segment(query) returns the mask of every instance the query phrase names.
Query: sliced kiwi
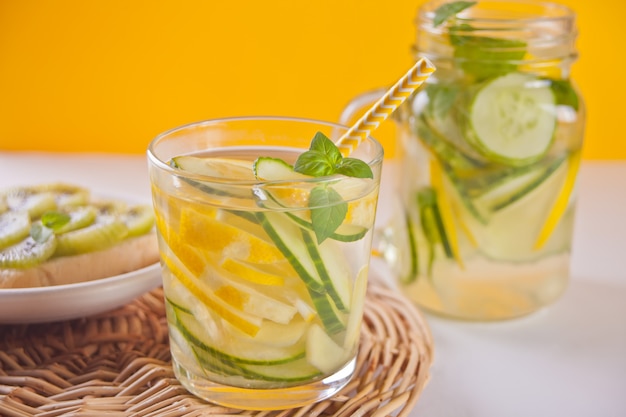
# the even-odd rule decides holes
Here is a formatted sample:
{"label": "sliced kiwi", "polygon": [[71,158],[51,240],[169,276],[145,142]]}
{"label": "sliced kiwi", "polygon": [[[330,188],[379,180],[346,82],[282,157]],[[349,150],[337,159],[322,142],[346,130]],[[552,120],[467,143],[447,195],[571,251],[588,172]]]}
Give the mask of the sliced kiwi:
{"label": "sliced kiwi", "polygon": [[89,204],[97,209],[99,215],[104,216],[118,216],[124,214],[128,209],[128,204],[122,201],[114,200],[97,200],[89,203]]}
{"label": "sliced kiwi", "polygon": [[129,208],[121,217],[125,222],[129,231],[129,237],[142,235],[148,233],[153,228],[155,221],[154,213],[152,207],[148,205],[138,205]]}
{"label": "sliced kiwi", "polygon": [[39,192],[51,192],[55,197],[58,207],[77,206],[88,204],[90,199],[90,193],[88,189],[78,186],[60,183],[53,184],[49,184],[36,187],[32,187]]}
{"label": "sliced kiwi", "polygon": [[69,215],[69,221],[61,226],[54,229],[54,234],[61,234],[84,228],[94,223],[97,217],[98,211],[95,207],[89,206],[67,208],[62,212]]}
{"label": "sliced kiwi", "polygon": [[6,194],[2,193],[1,195],[0,193],[0,214],[7,212],[9,210],[9,206],[8,206]]}
{"label": "sliced kiwi", "polygon": [[30,236],[16,244],[0,251],[0,268],[8,268],[23,269],[31,267],[43,262],[49,258],[54,254],[57,245],[57,241],[54,235],[53,235],[43,242],[38,242]]}
{"label": "sliced kiwi", "polygon": [[8,211],[0,215],[0,249],[5,248],[19,242],[28,236],[31,226],[30,218],[28,212],[24,211]]}
{"label": "sliced kiwi", "polygon": [[113,246],[123,240],[128,236],[128,228],[122,219],[112,216],[100,216],[95,223],[83,228],[57,235],[57,248],[55,252],[55,256],[65,256],[91,252],[105,249]]}
{"label": "sliced kiwi", "polygon": [[48,211],[54,210],[58,207],[54,193],[50,192],[41,192],[32,187],[21,187],[10,190],[7,194],[7,203],[11,211],[27,211],[31,219],[37,219],[44,213]]}

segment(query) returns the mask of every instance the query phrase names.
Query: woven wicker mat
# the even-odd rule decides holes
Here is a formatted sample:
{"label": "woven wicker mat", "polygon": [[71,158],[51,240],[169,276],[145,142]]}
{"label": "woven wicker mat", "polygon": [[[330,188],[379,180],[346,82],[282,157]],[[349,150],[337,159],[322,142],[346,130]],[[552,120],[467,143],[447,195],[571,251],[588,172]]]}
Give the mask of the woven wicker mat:
{"label": "woven wicker mat", "polygon": [[211,405],[189,394],[175,379],[171,366],[163,301],[161,288],[150,292],[121,308],[104,314],[83,319],[47,324],[0,326],[0,416],[161,416],[165,417],[188,416],[231,416],[235,415],[258,416],[406,416],[414,406],[428,379],[432,356],[432,339],[424,319],[411,303],[383,285],[370,283],[357,364],[357,376],[339,393],[330,399],[306,407],[279,411],[245,411]]}

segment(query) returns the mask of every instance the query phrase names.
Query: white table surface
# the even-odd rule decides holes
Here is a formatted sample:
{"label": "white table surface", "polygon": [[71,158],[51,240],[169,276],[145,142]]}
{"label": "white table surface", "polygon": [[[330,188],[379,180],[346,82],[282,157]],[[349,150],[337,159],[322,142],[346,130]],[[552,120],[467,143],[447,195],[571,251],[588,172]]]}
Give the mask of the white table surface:
{"label": "white table surface", "polygon": [[[430,381],[410,417],[626,417],[626,162],[584,162],[579,177],[579,199],[573,253],[571,282],[565,294],[553,305],[525,318],[495,323],[468,323],[427,316],[435,341],[435,360]],[[84,185],[105,195],[117,195],[150,200],[146,160],[140,155],[61,154],[0,152],[0,187],[18,184],[64,181]],[[392,188],[383,187],[378,221],[385,222]],[[393,179],[393,164],[385,164],[385,182]],[[384,275],[385,266],[377,263],[374,270]]]}

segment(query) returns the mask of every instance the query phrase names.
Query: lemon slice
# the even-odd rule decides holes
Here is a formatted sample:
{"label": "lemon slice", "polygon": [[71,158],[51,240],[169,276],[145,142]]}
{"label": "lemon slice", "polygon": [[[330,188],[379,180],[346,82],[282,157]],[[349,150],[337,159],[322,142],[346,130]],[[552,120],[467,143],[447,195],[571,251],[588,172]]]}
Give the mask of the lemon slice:
{"label": "lemon slice", "polygon": [[289,347],[301,342],[304,334],[307,329],[308,323],[303,318],[298,315],[293,318],[288,324],[282,324],[264,320],[258,333],[254,336],[247,335],[235,328],[231,326],[230,333],[238,339],[253,343],[258,343],[263,346],[282,347]]}
{"label": "lemon slice", "polygon": [[261,293],[250,287],[233,281],[223,280],[222,284],[217,287],[215,291],[215,295],[237,309],[242,311],[248,314],[282,324],[288,324],[297,312],[295,307],[281,302],[271,297]]}
{"label": "lemon slice", "polygon": [[283,276],[280,276],[272,272],[261,269],[262,264],[257,266],[252,265],[243,261],[239,261],[231,258],[226,258],[221,266],[223,269],[233,274],[246,281],[257,284],[271,286],[282,286],[285,284],[285,280]]}
{"label": "lemon slice", "polygon": [[180,239],[199,249],[217,253],[224,258],[228,257],[255,263],[272,263],[285,260],[282,253],[272,244],[244,230],[225,223],[205,215],[191,208],[184,208],[181,213],[180,226]]}
{"label": "lemon slice", "polygon": [[540,250],[547,241],[558,224],[561,218],[568,206],[571,193],[574,187],[578,170],[580,165],[581,157],[581,151],[579,150],[570,155],[568,163],[569,163],[567,173],[561,189],[541,229],[533,248],[536,250]]}
{"label": "lemon slice", "polygon": [[178,260],[167,254],[162,254],[163,261],[167,267],[178,280],[197,300],[205,305],[223,319],[246,334],[254,336],[259,330],[262,322],[261,318],[239,311],[214,294],[211,288],[203,282],[192,276],[190,271]]}
{"label": "lemon slice", "polygon": [[226,158],[206,157],[180,156],[173,158],[173,162],[181,169],[198,174],[226,179],[245,180],[255,180],[256,178],[252,169],[252,162],[243,160]]}

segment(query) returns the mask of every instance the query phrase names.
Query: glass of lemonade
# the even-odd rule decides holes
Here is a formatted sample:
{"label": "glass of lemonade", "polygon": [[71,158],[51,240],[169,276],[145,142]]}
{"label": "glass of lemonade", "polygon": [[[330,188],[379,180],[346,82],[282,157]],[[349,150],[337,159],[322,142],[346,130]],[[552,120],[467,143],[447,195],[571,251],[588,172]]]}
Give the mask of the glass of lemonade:
{"label": "glass of lemonade", "polygon": [[402,210],[384,231],[382,251],[395,270],[403,292],[428,311],[455,318],[474,320],[494,320],[522,316],[550,304],[562,294],[567,285],[575,206],[575,181],[580,160],[585,118],[584,102],[571,77],[571,67],[577,57],[575,14],[567,7],[553,3],[519,0],[499,1],[455,2],[436,0],[422,5],[417,16],[416,56],[429,58],[438,70],[427,81],[426,87],[408,100],[396,114],[400,169],[398,181]]}
{"label": "glass of lemonade", "polygon": [[330,123],[292,118],[250,117],[206,121],[180,127],[161,134],[149,145],[148,156],[154,206],[156,211],[164,290],[173,365],[176,376],[189,391],[213,403],[245,409],[277,409],[297,407],[329,397],[346,385],[354,373],[366,288],[383,153],[380,145],[372,137],[365,140],[350,156],[365,162],[371,169],[371,178],[360,178],[338,174],[319,176],[306,175],[292,169],[298,157],[309,149],[312,139],[320,132],[334,142],[348,129]]}

